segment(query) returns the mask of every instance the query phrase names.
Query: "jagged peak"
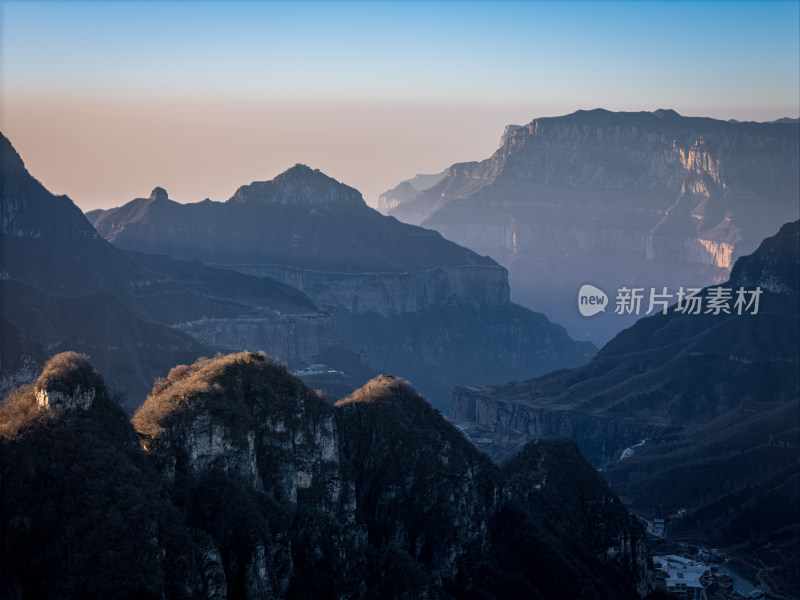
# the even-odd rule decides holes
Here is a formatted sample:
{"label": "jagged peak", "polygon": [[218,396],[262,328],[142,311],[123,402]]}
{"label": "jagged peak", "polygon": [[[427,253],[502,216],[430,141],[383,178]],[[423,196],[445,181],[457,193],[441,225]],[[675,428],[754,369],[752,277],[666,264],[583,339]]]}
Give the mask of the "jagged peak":
{"label": "jagged peak", "polygon": [[165,201],[169,200],[167,191],[161,187],[155,187],[152,191],[149,200],[154,202],[157,201]]}
{"label": "jagged peak", "polygon": [[680,117],[681,115],[674,110],[670,109],[662,109],[660,108],[652,113],[656,118],[662,119],[667,118]]}
{"label": "jagged peak", "polygon": [[501,137],[500,145],[502,146],[514,132],[526,128],[526,126],[518,125],[514,124],[506,125],[503,133]]}
{"label": "jagged peak", "polygon": [[360,193],[356,190],[326,175],[318,169],[299,163],[268,181],[256,182],[240,187],[228,202],[237,203],[249,203],[311,205],[340,204],[356,205],[365,203]]}

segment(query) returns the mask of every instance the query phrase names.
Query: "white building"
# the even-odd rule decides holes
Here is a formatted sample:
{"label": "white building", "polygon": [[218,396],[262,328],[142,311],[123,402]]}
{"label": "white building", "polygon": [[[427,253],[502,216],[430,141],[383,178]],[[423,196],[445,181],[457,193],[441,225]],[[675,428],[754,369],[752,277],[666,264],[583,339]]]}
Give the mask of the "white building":
{"label": "white building", "polygon": [[709,568],[689,559],[673,555],[653,557],[656,575],[657,584],[664,586],[666,590],[678,597],[690,600],[706,600],[705,588],[711,583],[712,577]]}

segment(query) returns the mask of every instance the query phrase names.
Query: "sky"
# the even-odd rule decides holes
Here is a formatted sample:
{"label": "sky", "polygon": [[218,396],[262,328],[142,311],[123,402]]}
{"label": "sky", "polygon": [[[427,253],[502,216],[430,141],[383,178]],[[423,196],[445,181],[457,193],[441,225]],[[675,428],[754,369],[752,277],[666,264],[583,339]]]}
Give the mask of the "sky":
{"label": "sky", "polygon": [[800,114],[800,1],[764,2],[449,1],[353,2],[73,1],[0,0],[2,68],[0,128],[20,153],[32,174],[55,193],[68,195],[84,210],[118,206],[161,185],[176,201],[227,200],[241,184],[270,179],[300,161],[360,190],[370,204],[384,191],[416,173],[436,173],[456,162],[487,159],[496,149],[505,125],[592,108],[639,111],[671,108],[684,115],[763,121]]}

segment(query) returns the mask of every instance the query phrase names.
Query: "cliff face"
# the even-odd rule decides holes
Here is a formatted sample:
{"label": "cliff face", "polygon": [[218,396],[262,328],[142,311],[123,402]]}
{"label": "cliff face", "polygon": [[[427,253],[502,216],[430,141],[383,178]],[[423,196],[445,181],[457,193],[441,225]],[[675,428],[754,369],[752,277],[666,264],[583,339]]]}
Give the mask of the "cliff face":
{"label": "cliff face", "polygon": [[206,318],[194,321],[173,324],[173,328],[184,332],[212,347],[231,351],[243,348],[260,348],[272,355],[284,358],[295,363],[311,363],[322,350],[337,344],[338,338],[333,318],[326,314],[313,313],[308,315],[260,315],[247,318]]}
{"label": "cliff face", "polygon": [[350,313],[375,313],[385,316],[416,312],[456,304],[479,307],[490,307],[503,306],[509,304],[509,289],[507,271],[494,265],[445,267],[402,273],[374,273],[350,274],[318,272],[276,265],[230,265],[242,272],[264,276],[269,276],[300,289],[331,310],[340,310]]}
{"label": "cliff face", "polygon": [[[798,472],[796,459],[800,389],[798,378],[800,266],[800,222],[786,223],[775,236],[766,239],[753,254],[738,259],[724,288],[762,290],[757,314],[684,314],[674,311],[642,319],[615,337],[586,366],[559,371],[528,381],[493,387],[458,388],[453,394],[451,415],[480,446],[500,461],[533,438],[567,436],[575,440],[588,460],[601,469],[613,488],[637,511],[650,517],[688,510],[685,519],[672,527],[704,543],[735,548],[780,574],[777,585],[785,586],[800,548],[780,532],[798,527],[796,506]],[[761,551],[767,540],[774,541],[775,555]]]}
{"label": "cliff face", "polygon": [[127,254],[133,261],[173,283],[177,284],[206,299],[206,303],[195,307],[180,305],[174,300],[167,302],[156,292],[151,303],[166,322],[175,329],[185,332],[212,348],[224,351],[238,351],[244,348],[260,349],[293,365],[311,364],[326,349],[338,344],[338,334],[333,316],[320,310],[308,296],[296,288],[268,277],[249,275],[226,269],[213,268],[195,261],[180,261],[164,256],[131,252]]}
{"label": "cliff face", "polygon": [[454,164],[440,183],[388,212],[403,220],[439,230],[446,238],[493,257],[509,269],[516,301],[541,311],[590,339],[604,341],[630,322],[602,318],[590,324],[563,308],[573,304],[575,290],[590,280],[609,290],[623,285],[666,286],[694,285],[725,281],[736,259],[754,250],[760,241],[785,222],[799,217],[797,206],[800,154],[797,123],[738,123],[683,117],[671,110],[648,113],[614,113],[598,110],[578,112],[564,117],[537,119],[526,126],[507,130],[500,148],[484,162]]}
{"label": "cliff face", "polygon": [[[72,354],[55,356],[33,388],[21,389],[0,410],[0,441],[5,459],[2,464],[3,549],[15,548],[1,564],[0,593],[9,598],[82,593],[105,597],[111,592],[145,598],[543,598],[638,598],[651,588],[643,530],[569,442],[540,442],[499,470],[404,382],[382,376],[334,407],[265,356],[243,353],[174,368],[166,379],[158,381],[129,426],[84,357]],[[36,403],[43,395],[61,400],[48,407]],[[50,490],[59,489],[58,506],[53,506]]]}
{"label": "cliff face", "polygon": [[474,387],[458,387],[453,391],[450,415],[453,420],[466,430],[478,448],[490,455],[496,462],[501,463],[515,455],[528,441],[545,438],[562,437],[579,441],[582,453],[596,465],[601,466],[617,459],[623,450],[652,435],[658,428],[658,424],[638,422],[608,415],[595,415],[588,412],[561,410],[556,407],[529,405],[525,403],[509,402],[504,395],[494,394],[493,390]]}

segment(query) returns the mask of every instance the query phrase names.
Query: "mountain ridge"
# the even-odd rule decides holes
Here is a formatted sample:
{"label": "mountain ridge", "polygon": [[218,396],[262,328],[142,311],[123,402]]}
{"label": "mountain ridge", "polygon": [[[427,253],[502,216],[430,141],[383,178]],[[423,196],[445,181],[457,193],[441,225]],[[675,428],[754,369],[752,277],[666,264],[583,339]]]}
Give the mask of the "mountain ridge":
{"label": "mountain ridge", "polygon": [[[305,292],[321,309],[334,315],[343,346],[365,353],[377,371],[390,369],[414,380],[437,406],[444,408],[451,383],[496,382],[519,373],[534,374],[559,366],[579,364],[593,354],[593,345],[573,342],[563,329],[542,317],[510,303],[507,271],[493,260],[444,239],[438,232],[402,223],[368,208],[356,191],[306,166],[297,166],[269,181],[242,187],[230,201],[163,205],[163,212],[141,199],[91,215],[98,232],[125,251],[155,253],[257,276],[269,276]],[[495,348],[502,361],[476,360],[488,354],[487,348]],[[437,366],[444,377],[435,378],[430,366]],[[465,355],[471,368],[458,367]],[[464,340],[456,348],[451,339]]]}
{"label": "mountain ridge", "polygon": [[673,305],[668,313],[643,318],[610,340],[586,366],[557,371],[532,380],[496,386],[457,388],[453,394],[451,415],[483,449],[502,461],[530,439],[565,435],[575,440],[582,452],[633,510],[649,520],[667,517],[669,532],[685,541],[722,548],[757,565],[762,579],[774,591],[796,597],[799,588],[797,565],[800,517],[787,507],[797,506],[797,458],[800,417],[800,221],[793,221],[762,242],[754,253],[738,259],[724,288],[762,289],[757,314],[680,314]]}
{"label": "mountain ridge", "polygon": [[633,322],[633,318],[584,320],[569,308],[577,288],[591,280],[605,288],[701,286],[724,281],[737,258],[751,252],[783,223],[800,217],[796,199],[800,193],[800,130],[797,123],[732,123],[704,117],[684,117],[671,110],[621,113],[598,109],[557,117],[537,118],[527,125],[505,132],[501,146],[486,160],[453,164],[443,180],[387,212],[399,219],[438,230],[449,239],[490,256],[508,268],[514,301],[544,313],[564,324],[573,336],[602,343]]}
{"label": "mountain ridge", "polygon": [[0,532],[4,559],[0,564],[0,596],[12,598],[36,595],[160,598],[374,598],[484,599],[639,598],[651,590],[652,578],[643,529],[568,441],[540,442],[501,472],[405,382],[386,375],[375,379],[348,399],[332,406],[266,355],[244,352],[177,366],[156,385],[130,424],[109,396],[101,378],[84,356],[67,352],[50,359],[35,384],[21,388],[0,406],[0,443],[2,451],[0,498],[5,526]]}

